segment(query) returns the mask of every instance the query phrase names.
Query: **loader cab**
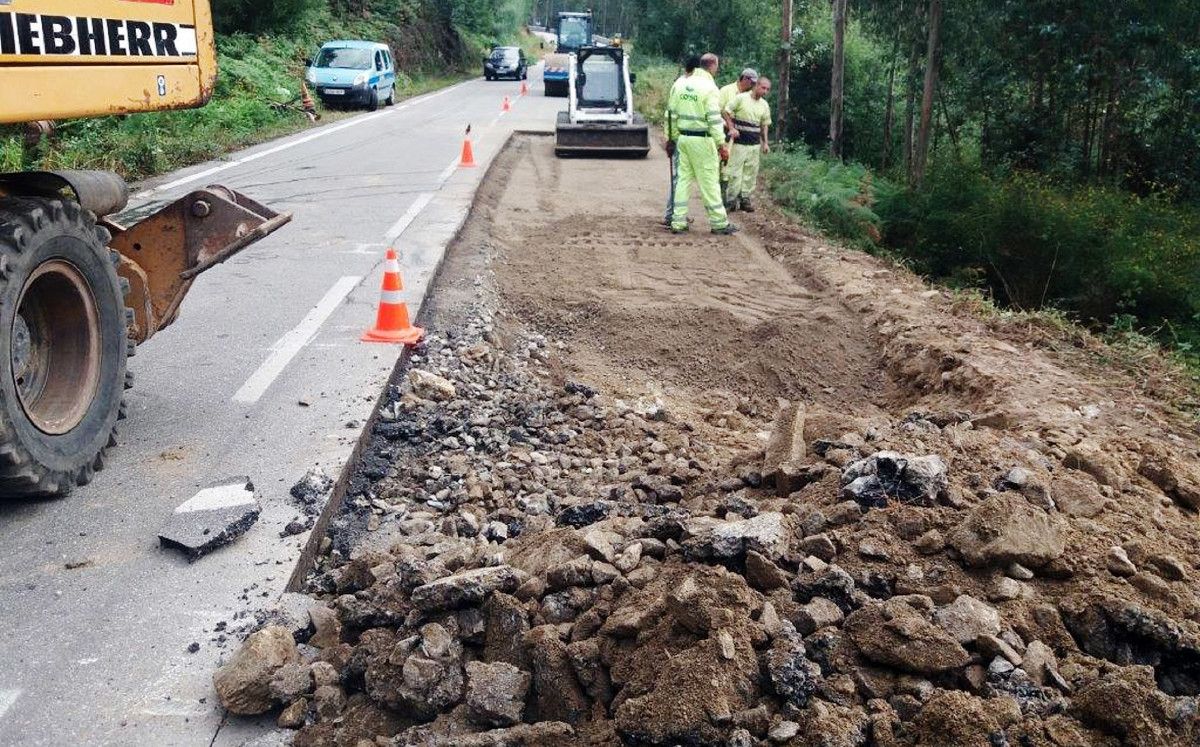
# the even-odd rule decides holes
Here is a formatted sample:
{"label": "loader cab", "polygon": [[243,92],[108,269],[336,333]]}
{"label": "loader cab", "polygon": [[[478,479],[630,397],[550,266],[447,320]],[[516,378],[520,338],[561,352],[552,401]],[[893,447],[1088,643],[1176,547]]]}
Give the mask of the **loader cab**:
{"label": "loader cab", "polygon": [[628,105],[630,85],[623,50],[615,47],[586,47],[579,50],[573,65],[575,77],[570,104],[572,109],[592,115],[613,114],[615,121],[625,121],[632,111]]}
{"label": "loader cab", "polygon": [[309,60],[306,79],[327,107],[363,107],[369,110],[376,110],[381,103],[389,106],[395,102],[396,71],[391,49],[386,45],[372,42],[343,40],[329,42],[322,46],[315,59]]}

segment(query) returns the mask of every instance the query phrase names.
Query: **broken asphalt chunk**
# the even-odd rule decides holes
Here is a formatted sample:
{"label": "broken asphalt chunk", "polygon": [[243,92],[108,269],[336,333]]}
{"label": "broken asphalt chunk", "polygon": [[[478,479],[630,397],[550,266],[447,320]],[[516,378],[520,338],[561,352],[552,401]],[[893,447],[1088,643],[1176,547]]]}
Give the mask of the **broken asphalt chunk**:
{"label": "broken asphalt chunk", "polygon": [[159,533],[160,544],[164,547],[179,549],[192,562],[235,540],[246,532],[259,518],[261,508],[255,495],[255,488],[248,478],[237,478],[203,489],[177,508]]}

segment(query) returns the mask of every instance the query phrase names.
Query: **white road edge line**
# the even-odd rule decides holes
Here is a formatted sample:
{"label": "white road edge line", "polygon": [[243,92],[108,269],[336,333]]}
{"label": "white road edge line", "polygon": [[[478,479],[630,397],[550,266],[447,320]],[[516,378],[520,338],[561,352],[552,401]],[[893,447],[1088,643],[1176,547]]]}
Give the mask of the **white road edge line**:
{"label": "white road edge line", "polygon": [[373,121],[387,115],[397,113],[412,106],[424,103],[446,94],[470,81],[464,82],[412,100],[395,108],[356,118],[340,124],[319,129],[315,132],[248,155],[137,193],[131,199],[139,200],[195,182],[221,172],[327,136],[343,130]]}
{"label": "white road edge line", "polygon": [[22,690],[18,689],[9,689],[7,690],[0,690],[0,718],[3,718],[7,712],[15,703],[22,694]]}
{"label": "white road edge line", "polygon": [[273,345],[271,354],[232,397],[234,401],[249,404],[256,403],[301,349],[313,339],[322,325],[363,278],[356,276],[346,276],[339,279],[318,303],[297,326],[288,332]]}
{"label": "white road edge line", "polygon": [[397,240],[423,210],[427,207],[434,197],[433,193],[420,193],[403,215],[390,227],[385,235],[385,243],[390,244]]}

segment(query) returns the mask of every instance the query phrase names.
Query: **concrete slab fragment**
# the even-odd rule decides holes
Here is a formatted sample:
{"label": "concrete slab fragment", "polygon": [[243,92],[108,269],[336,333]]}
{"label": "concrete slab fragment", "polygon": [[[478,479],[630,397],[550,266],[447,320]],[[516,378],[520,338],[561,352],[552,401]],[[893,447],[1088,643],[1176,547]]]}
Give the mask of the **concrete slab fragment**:
{"label": "concrete slab fragment", "polygon": [[181,550],[192,562],[233,541],[243,534],[258,520],[261,510],[253,485],[249,479],[242,477],[205,488],[177,508],[159,533],[161,546]]}

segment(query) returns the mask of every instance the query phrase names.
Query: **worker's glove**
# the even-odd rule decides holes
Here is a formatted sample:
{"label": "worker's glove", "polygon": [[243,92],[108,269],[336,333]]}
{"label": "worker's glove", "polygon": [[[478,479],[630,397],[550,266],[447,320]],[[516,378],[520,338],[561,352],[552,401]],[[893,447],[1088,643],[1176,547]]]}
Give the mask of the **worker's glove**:
{"label": "worker's glove", "polygon": [[666,146],[666,151],[669,156],[673,157],[676,151],[676,145],[675,141],[667,141]]}

